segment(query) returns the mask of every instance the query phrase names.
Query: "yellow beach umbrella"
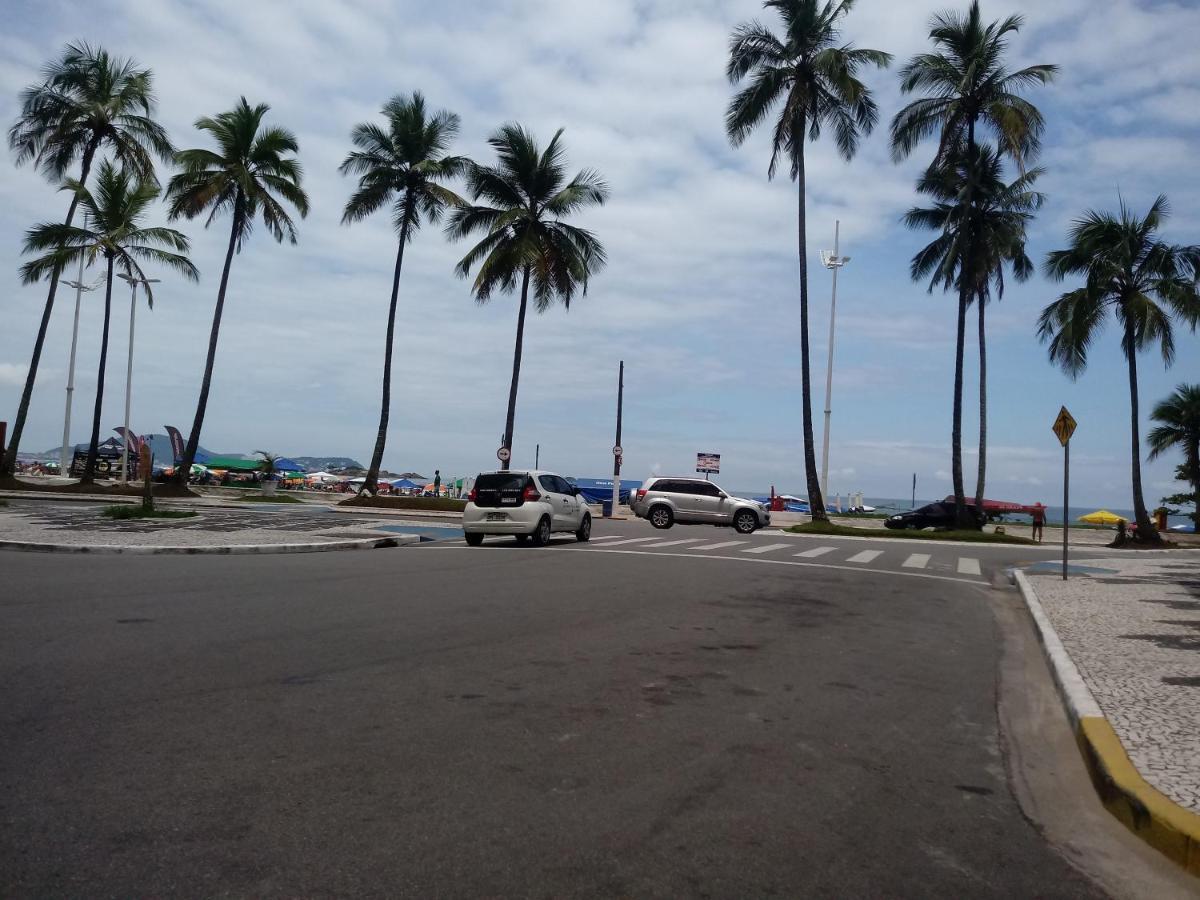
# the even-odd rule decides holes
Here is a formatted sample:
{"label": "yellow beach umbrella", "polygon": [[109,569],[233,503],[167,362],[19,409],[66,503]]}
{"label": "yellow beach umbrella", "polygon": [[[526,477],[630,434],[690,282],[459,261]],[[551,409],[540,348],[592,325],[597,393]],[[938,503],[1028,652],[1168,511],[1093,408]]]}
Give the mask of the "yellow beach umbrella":
{"label": "yellow beach umbrella", "polygon": [[1099,510],[1079,517],[1079,521],[1099,525],[1116,525],[1125,518],[1106,510]]}

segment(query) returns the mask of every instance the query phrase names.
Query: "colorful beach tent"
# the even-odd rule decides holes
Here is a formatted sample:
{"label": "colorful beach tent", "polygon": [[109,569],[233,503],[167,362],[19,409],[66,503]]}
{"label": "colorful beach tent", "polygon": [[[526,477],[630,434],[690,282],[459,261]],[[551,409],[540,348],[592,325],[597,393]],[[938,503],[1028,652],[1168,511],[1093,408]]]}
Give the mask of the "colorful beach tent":
{"label": "colorful beach tent", "polygon": [[1106,510],[1098,510],[1093,512],[1079,517],[1079,521],[1099,525],[1115,525],[1126,519]]}
{"label": "colorful beach tent", "polygon": [[421,488],[421,485],[406,478],[400,478],[391,482],[392,487],[398,489],[416,489]]}

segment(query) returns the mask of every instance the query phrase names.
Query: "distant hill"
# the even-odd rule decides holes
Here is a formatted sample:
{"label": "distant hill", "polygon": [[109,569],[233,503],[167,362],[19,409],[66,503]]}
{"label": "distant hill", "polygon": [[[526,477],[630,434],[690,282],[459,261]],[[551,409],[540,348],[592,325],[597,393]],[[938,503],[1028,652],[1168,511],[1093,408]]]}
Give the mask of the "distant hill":
{"label": "distant hill", "polygon": [[290,456],[289,458],[300,464],[307,470],[312,472],[321,471],[327,471],[335,469],[364,469],[361,463],[352,458],[344,457],[322,457],[300,456]]}
{"label": "distant hill", "polygon": [[[150,436],[152,451],[156,464],[170,465],[174,462],[170,440],[166,434],[155,434]],[[22,453],[20,457],[42,460],[58,460],[61,453],[61,447],[56,447],[42,453],[36,454],[28,454]],[[216,454],[200,446],[197,452],[197,459]],[[76,444],[74,449],[87,450],[87,443]],[[101,434],[102,441],[115,436]],[[221,454],[228,456],[241,456],[241,454]]]}

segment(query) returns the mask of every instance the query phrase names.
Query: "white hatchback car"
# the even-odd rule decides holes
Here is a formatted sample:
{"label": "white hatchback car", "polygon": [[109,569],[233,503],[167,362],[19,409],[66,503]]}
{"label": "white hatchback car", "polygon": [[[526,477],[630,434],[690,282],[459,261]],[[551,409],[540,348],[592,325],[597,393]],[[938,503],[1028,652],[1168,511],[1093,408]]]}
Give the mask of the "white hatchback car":
{"label": "white hatchback car", "polygon": [[509,470],[482,473],[477,476],[463,514],[463,526],[467,545],[480,546],[485,535],[513,535],[519,543],[531,539],[535,546],[546,545],[552,532],[573,532],[579,542],[589,541],[592,523],[588,506],[579,498],[579,491],[560,476],[548,472],[532,470]]}

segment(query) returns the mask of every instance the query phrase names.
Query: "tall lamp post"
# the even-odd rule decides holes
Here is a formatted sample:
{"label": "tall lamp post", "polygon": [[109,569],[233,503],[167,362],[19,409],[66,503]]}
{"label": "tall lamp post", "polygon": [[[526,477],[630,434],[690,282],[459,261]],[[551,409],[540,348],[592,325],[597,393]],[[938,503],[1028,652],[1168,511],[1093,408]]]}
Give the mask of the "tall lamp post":
{"label": "tall lamp post", "polygon": [[821,251],[822,262],[825,267],[832,270],[832,291],[827,362],[827,372],[824,417],[824,428],[821,483],[823,497],[828,493],[828,469],[833,365],[835,334],[837,283],[838,270],[851,260],[849,256],[839,256],[839,242],[840,220],[836,220],[834,248],[832,252]]}
{"label": "tall lamp post", "polygon": [[128,465],[130,422],[131,390],[135,325],[136,299],[137,289],[139,284],[146,286],[149,297],[149,285],[161,281],[157,279],[150,279],[138,278],[119,272],[119,277],[131,284],[131,306],[125,401],[124,432],[122,458],[121,481],[123,485],[128,483]]}
{"label": "tall lamp post", "polygon": [[73,395],[77,343],[82,292],[95,290],[100,280],[90,285],[83,283],[83,260],[81,256],[78,280],[62,282],[67,286],[76,290],[74,315],[66,392],[63,437],[60,462],[60,476],[68,473],[72,456],[70,452],[70,425]]}

